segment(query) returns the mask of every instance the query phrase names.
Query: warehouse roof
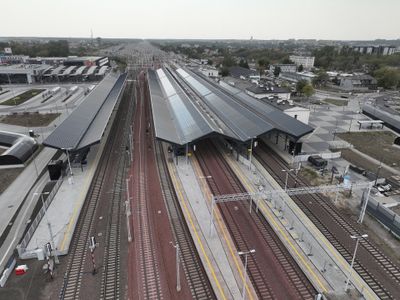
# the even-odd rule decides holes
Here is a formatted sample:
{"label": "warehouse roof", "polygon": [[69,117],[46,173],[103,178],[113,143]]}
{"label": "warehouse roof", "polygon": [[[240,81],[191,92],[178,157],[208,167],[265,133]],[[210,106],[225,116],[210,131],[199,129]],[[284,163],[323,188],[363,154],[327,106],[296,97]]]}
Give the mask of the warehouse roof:
{"label": "warehouse roof", "polygon": [[126,78],[126,74],[109,73],[85,99],[47,138],[42,144],[57,149],[62,149],[77,150],[91,145],[100,141],[102,135],[107,124],[113,108],[121,92]]}

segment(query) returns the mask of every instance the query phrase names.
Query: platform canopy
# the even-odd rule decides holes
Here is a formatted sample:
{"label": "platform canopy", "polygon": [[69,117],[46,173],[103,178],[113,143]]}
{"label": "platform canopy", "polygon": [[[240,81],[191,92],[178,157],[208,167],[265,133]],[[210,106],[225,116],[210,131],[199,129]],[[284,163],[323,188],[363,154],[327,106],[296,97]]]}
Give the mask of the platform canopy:
{"label": "platform canopy", "polygon": [[119,98],[123,89],[127,74],[110,73],[103,79],[74,111],[47,137],[43,143],[46,146],[58,149],[75,151],[89,146],[99,142],[103,134],[115,105]]}
{"label": "platform canopy", "polygon": [[[213,135],[221,135],[238,141],[245,142],[274,130],[282,131],[292,136],[296,139],[312,131],[311,127],[285,114],[272,106],[252,98],[239,90],[227,90],[188,70],[179,69],[175,72],[169,69],[159,69],[155,71],[149,70],[149,84],[156,137],[175,144],[182,145]],[[189,88],[179,85],[178,81],[183,81]]]}

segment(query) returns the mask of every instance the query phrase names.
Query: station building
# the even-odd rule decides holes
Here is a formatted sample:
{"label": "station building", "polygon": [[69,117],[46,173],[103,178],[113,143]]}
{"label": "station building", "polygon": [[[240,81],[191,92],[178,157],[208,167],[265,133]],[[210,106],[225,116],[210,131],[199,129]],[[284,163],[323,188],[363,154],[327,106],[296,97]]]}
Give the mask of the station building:
{"label": "station building", "polygon": [[198,140],[215,137],[220,137],[234,147],[238,154],[242,153],[248,154],[249,145],[256,139],[264,139],[276,144],[285,152],[298,154],[301,150],[302,144],[299,140],[304,136],[312,132],[313,128],[265,102],[254,98],[244,92],[229,85],[222,86],[215,82],[209,80],[202,73],[181,68],[175,70],[168,68],[155,70],[148,70],[148,77],[155,132],[156,138],[170,143],[176,155],[182,154],[182,147],[187,152],[189,147],[195,152],[195,145]]}

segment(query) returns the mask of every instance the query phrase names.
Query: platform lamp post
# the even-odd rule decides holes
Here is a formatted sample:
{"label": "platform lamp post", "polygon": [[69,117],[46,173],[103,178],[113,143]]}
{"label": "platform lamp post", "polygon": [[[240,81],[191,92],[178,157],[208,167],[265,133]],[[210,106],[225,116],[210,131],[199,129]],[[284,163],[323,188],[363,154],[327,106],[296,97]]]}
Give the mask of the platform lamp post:
{"label": "platform lamp post", "polygon": [[248,256],[255,253],[256,252],[255,249],[252,249],[248,251],[242,251],[238,252],[239,257],[244,255],[245,259],[244,270],[243,283],[242,300],[244,300],[245,299],[247,282],[247,272]]}
{"label": "platform lamp post", "polygon": [[62,148],[62,150],[66,151],[67,158],[69,170],[70,171],[70,175],[72,184],[73,184],[73,175],[70,159],[69,155],[70,151],[73,148]]}
{"label": "platform lamp post", "polygon": [[[251,170],[252,159],[253,145],[253,140],[257,137],[253,137],[252,139],[251,137],[251,145],[249,150],[248,148],[249,154],[249,170]],[[254,147],[257,147],[258,143],[257,141],[254,141]]]}
{"label": "platform lamp post", "polygon": [[41,200],[43,209],[44,209],[44,215],[46,219],[50,237],[52,249],[54,250],[54,260],[56,264],[59,264],[59,261],[57,253],[56,246],[54,240],[54,236],[52,231],[51,224],[48,218],[47,213],[47,209],[46,209],[44,200],[43,195],[48,195],[51,193],[47,192],[42,193],[38,192],[35,192],[34,194],[35,196],[40,195]]}
{"label": "platform lamp post", "polygon": [[296,169],[290,169],[286,170],[284,169],[281,171],[286,173],[285,181],[285,185],[284,188],[285,192],[287,192],[288,178],[290,172],[296,171]]}
{"label": "platform lamp post", "polygon": [[128,178],[126,178],[126,190],[127,194],[126,207],[126,221],[127,225],[128,241],[130,242],[132,241],[132,237],[131,234],[129,218],[131,214],[130,201],[129,187],[129,183],[132,177],[132,175]]}
{"label": "platform lamp post", "polygon": [[367,233],[362,235],[353,235],[349,236],[354,240],[354,239],[356,240],[356,244],[353,256],[351,263],[349,273],[346,282],[345,288],[345,292],[349,291],[348,290],[348,289],[352,274],[354,262],[355,262],[356,253],[358,248],[359,242],[362,239],[364,239],[368,237]]}

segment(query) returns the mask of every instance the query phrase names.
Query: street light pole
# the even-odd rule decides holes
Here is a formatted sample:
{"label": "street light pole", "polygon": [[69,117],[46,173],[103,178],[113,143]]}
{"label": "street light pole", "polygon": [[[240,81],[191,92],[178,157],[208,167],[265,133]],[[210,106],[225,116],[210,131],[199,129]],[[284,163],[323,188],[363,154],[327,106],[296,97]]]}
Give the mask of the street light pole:
{"label": "street light pole", "polygon": [[355,262],[356,253],[358,248],[359,242],[362,239],[364,239],[368,237],[367,233],[362,235],[355,236],[353,235],[349,236],[353,239],[356,239],[356,244],[353,256],[351,263],[349,273],[346,282],[345,288],[345,292],[349,291],[348,290],[348,288],[352,274],[354,262]]}
{"label": "street light pole", "polygon": [[256,252],[255,249],[251,249],[251,250],[243,252],[243,251],[238,252],[239,257],[240,256],[244,255],[245,257],[244,271],[243,282],[242,300],[245,300],[246,289],[247,283],[247,269],[248,259],[248,255],[253,254]]}

